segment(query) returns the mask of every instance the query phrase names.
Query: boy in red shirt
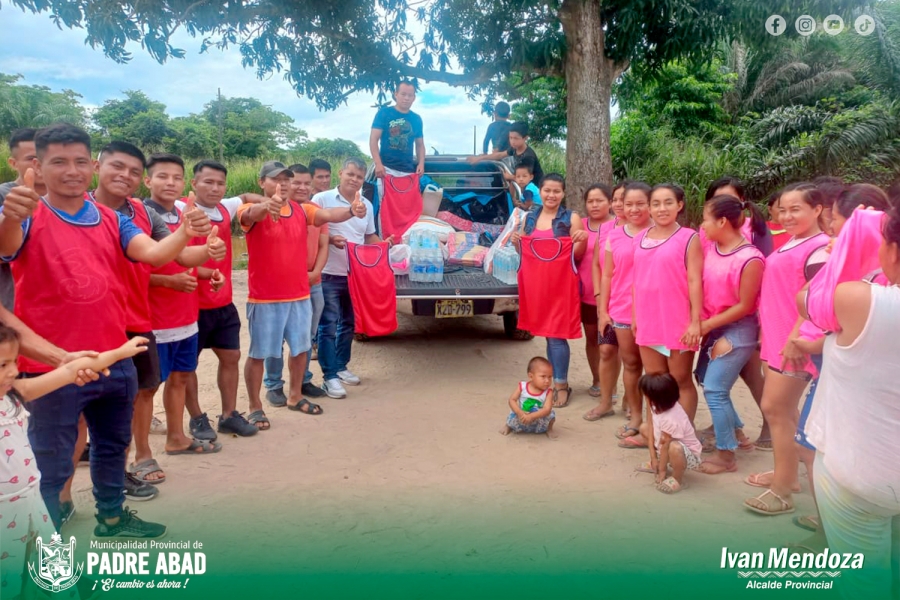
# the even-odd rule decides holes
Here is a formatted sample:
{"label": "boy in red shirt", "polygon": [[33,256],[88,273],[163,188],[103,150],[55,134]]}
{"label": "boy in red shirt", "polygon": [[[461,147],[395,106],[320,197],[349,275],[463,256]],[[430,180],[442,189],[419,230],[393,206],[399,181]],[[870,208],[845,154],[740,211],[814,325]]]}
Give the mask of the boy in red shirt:
{"label": "boy in red shirt", "polygon": [[322,209],[310,203],[302,204],[285,198],[293,172],[278,161],[268,161],[260,169],[259,184],[267,199],[264,203],[241,206],[238,213],[241,225],[246,233],[249,259],[248,268],[249,288],[247,314],[251,343],[244,370],[250,405],[249,421],[265,431],[271,425],[263,410],[259,395],[263,377],[264,359],[282,356],[283,343],[287,342],[289,349],[290,394],[280,406],[313,415],[323,414],[321,407],[303,398],[301,389],[307,362],[306,356],[311,346],[310,332],[312,315],[307,266],[307,224],[321,226],[330,222],[340,222],[367,214],[365,206],[357,200],[347,209]]}
{"label": "boy in red shirt", "polygon": [[[160,266],[176,258],[192,237],[199,235],[194,226],[209,221],[200,211],[190,210],[177,230],[162,242],[155,242],[128,219],[106,207],[84,199],[93,175],[89,134],[71,124],[56,124],[38,131],[35,137],[37,156],[35,168],[47,187],[47,196],[41,199],[29,185],[33,179],[26,173],[25,185],[10,190],[0,217],[0,256],[12,262],[17,294],[16,315],[36,333],[66,351],[89,347],[101,352],[114,349],[126,342],[126,292],[121,272],[123,252],[129,259]],[[72,458],[80,413],[85,416],[92,435],[91,472],[98,512],[95,537],[157,538],[165,534],[166,526],[143,521],[123,507],[126,452],[131,440],[131,422],[137,379],[132,359],[125,359],[110,367],[110,376],[80,387],[69,385],[30,403],[31,420],[29,436],[41,474],[41,493],[56,528],[60,526],[59,494],[74,469]],[[44,373],[51,368],[23,357],[19,365],[24,373]]]}
{"label": "boy in red shirt", "polygon": [[[166,383],[163,394],[167,425],[166,454],[173,455],[185,454],[190,455],[216,453],[222,449],[219,443],[185,435],[183,426],[186,386],[197,366],[199,300],[197,271],[172,261],[154,270],[150,277],[150,301],[153,332],[156,337],[160,363],[160,380]],[[147,208],[156,212],[173,232],[179,227],[184,213],[176,207],[176,203],[182,196],[185,184],[183,159],[173,154],[154,154],[149,157],[145,182],[152,196],[144,201]],[[210,236],[220,241],[217,228],[211,228]],[[191,205],[191,209],[206,214]]]}

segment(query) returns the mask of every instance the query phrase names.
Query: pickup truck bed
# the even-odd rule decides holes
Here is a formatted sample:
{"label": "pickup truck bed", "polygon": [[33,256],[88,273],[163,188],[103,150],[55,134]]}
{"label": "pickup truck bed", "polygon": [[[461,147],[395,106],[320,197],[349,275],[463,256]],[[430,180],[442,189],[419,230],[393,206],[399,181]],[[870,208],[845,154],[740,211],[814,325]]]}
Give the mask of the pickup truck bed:
{"label": "pickup truck bed", "polygon": [[479,267],[458,267],[446,266],[442,283],[431,283],[411,282],[407,276],[396,276],[396,292],[398,298],[428,300],[457,299],[518,298],[518,287],[504,284],[492,276],[487,274]]}

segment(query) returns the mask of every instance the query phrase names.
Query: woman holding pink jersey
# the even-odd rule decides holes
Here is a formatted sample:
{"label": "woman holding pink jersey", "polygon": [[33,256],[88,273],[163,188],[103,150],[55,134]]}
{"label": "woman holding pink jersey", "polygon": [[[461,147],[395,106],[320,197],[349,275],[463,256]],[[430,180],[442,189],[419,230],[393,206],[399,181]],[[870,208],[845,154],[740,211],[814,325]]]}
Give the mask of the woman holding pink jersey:
{"label": "woman holding pink jersey", "polygon": [[793,439],[798,423],[798,405],[803,393],[816,371],[807,354],[794,343],[801,323],[795,299],[797,294],[822,266],[827,258],[828,237],[821,230],[819,221],[823,208],[823,196],[813,184],[799,183],[784,188],[780,200],[781,223],[792,236],[791,240],[767,258],[759,311],[762,330],[761,358],[768,368],[763,395],[762,409],[771,429],[774,454],[774,471],[752,475],[744,481],[750,485],[768,488],[760,496],[745,500],[745,507],[766,516],[794,512],[792,493],[799,491],[798,472],[798,451]]}
{"label": "woman holding pink jersey", "polygon": [[632,326],[645,370],[648,374],[669,373],[678,381],[680,392],[679,402],[693,424],[699,397],[692,378],[695,351],[699,346],[701,335],[700,325],[703,302],[702,274],[703,260],[701,245],[697,232],[678,223],[677,218],[684,206],[684,192],[678,185],[660,184],[651,189],[650,212],[654,225],[642,233],[634,242],[633,320]]}
{"label": "woman holding pink jersey", "polygon": [[695,373],[704,393],[713,422],[716,456],[702,462],[698,470],[709,475],[737,471],[736,450],[740,448],[752,449],[753,445],[742,433],[743,424],[733,405],[730,393],[742,370],[755,353],[759,334],[757,311],[765,263],[764,254],[747,239],[742,230],[745,209],[749,209],[755,225],[765,227],[765,219],[754,205],[730,195],[718,195],[705,202],[702,227],[710,243],[704,255],[703,272],[703,318],[700,331],[704,337]]}
{"label": "woman holding pink jersey", "polygon": [[637,385],[643,370],[640,353],[631,330],[632,316],[633,250],[634,239],[651,225],[649,209],[650,186],[641,182],[633,182],[626,185],[623,206],[627,223],[622,227],[614,228],[607,237],[598,308],[599,330],[604,331],[608,325],[614,329],[624,370],[623,381],[625,390],[624,401],[628,423],[618,429],[616,436],[620,439],[619,446],[627,448],[647,448],[646,440],[639,434],[642,420],[642,397]]}

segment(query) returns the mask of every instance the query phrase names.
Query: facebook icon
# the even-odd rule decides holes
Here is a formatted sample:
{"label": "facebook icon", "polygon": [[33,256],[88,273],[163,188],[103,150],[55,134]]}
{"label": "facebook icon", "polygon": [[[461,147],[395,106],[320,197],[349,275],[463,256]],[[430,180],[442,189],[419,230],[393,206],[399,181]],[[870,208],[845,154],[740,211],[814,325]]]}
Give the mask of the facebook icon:
{"label": "facebook icon", "polygon": [[771,15],[766,21],[765,26],[766,30],[770,35],[779,36],[786,30],[786,21],[782,16],[775,14],[777,15]]}

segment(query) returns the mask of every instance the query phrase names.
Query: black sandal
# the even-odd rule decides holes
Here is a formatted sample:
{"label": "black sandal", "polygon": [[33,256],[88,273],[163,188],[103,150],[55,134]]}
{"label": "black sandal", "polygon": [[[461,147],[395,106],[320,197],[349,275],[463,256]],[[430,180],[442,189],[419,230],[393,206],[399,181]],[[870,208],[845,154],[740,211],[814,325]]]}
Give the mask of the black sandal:
{"label": "black sandal", "polygon": [[[304,398],[295,405],[287,404],[287,409],[315,416],[323,414],[323,410],[321,406],[311,402]],[[307,410],[303,410],[305,406]]]}
{"label": "black sandal", "polygon": [[[570,403],[572,392],[572,387],[568,387],[564,389],[562,388],[555,388],[553,394],[553,404],[554,408],[563,408],[567,407]],[[565,391],[567,395],[565,403],[561,404],[557,404],[558,396],[558,392]]]}

